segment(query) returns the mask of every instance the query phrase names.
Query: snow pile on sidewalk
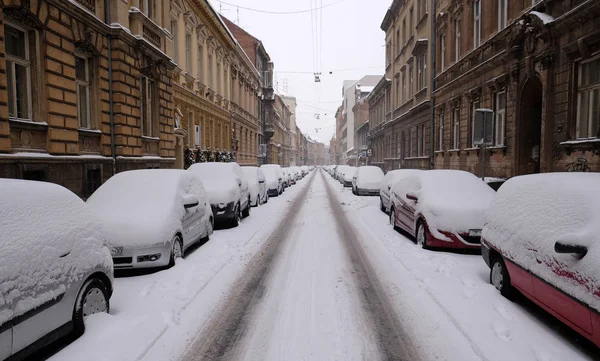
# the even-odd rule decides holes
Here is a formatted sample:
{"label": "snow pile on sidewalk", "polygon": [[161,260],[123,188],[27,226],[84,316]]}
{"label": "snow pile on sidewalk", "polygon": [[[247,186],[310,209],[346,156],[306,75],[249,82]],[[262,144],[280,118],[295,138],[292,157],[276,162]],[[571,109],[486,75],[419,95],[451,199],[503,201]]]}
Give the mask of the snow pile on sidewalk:
{"label": "snow pile on sidewalk", "polygon": [[[486,216],[486,224],[483,235],[485,239],[523,267],[600,311],[600,173],[555,173],[531,175],[511,178],[501,187]],[[588,250],[587,255],[580,260],[569,254],[559,254],[554,252],[554,244],[558,241],[568,244],[585,246]],[[577,280],[558,275],[565,272],[572,273]]]}

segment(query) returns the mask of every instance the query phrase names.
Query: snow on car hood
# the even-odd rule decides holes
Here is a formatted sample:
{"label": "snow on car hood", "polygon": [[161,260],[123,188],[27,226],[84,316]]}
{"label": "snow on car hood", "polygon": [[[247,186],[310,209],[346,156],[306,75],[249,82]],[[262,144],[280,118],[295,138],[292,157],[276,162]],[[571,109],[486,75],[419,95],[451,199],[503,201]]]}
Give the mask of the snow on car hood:
{"label": "snow on car hood", "polygon": [[268,189],[277,189],[279,184],[277,168],[275,167],[265,166],[261,166],[260,168],[265,176],[265,182]]}
{"label": "snow on car hood", "polygon": [[357,187],[362,189],[373,190],[379,190],[384,176],[383,172],[380,167],[372,166],[363,166],[358,168],[357,175]]}
{"label": "snow on car hood", "polygon": [[[500,188],[485,218],[485,225],[482,236],[484,240],[502,252],[521,266],[597,310],[600,311],[600,173],[545,173],[511,178]],[[580,260],[569,254],[559,254],[554,252],[554,245],[556,241],[588,247],[588,254]],[[558,277],[560,273],[570,273],[574,278]]]}
{"label": "snow on car hood", "polygon": [[240,196],[240,188],[235,179],[235,176],[231,169],[217,166],[220,164],[212,163],[198,163],[191,166],[187,171],[192,173],[201,179],[211,204],[227,203],[239,201]]}
{"label": "snow on car hood", "polygon": [[343,180],[347,182],[351,182],[357,171],[357,168],[355,167],[347,166],[343,171]]}
{"label": "snow on car hood", "polygon": [[[52,183],[7,179],[0,179],[0,233],[3,237],[0,246],[0,305],[7,302],[11,304],[16,297],[24,299],[15,305],[15,309],[0,313],[0,324],[32,308],[39,306],[64,292],[72,284],[80,281],[94,270],[104,270],[112,278],[113,262],[102,229],[90,210],[82,200],[64,187]],[[44,293],[36,293],[43,289],[47,289]]]}
{"label": "snow on car hood", "polygon": [[422,214],[425,218],[431,231],[435,237],[444,240],[448,239],[437,230],[459,234],[467,232],[471,229],[483,229],[484,215],[496,193],[486,183],[469,172],[453,170],[430,170],[417,173],[421,183],[421,189],[417,193],[418,201],[415,207],[416,212]]}
{"label": "snow on car hood", "polygon": [[172,240],[177,231],[181,231],[181,221],[185,213],[183,205],[186,194],[203,194],[202,183],[194,176],[186,171],[167,169],[153,169],[122,172],[113,176],[97,190],[87,202],[104,227],[105,233],[111,246],[136,247],[144,247],[166,243]]}

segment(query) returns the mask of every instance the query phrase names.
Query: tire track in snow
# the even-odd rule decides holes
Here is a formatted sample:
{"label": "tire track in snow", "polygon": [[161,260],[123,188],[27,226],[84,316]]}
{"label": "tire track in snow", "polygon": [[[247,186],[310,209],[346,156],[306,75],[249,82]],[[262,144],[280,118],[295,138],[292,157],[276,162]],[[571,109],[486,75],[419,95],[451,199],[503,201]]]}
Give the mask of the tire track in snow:
{"label": "tire track in snow", "polygon": [[359,291],[359,296],[367,315],[371,322],[372,329],[376,336],[382,360],[391,361],[414,361],[421,360],[421,358],[408,333],[404,331],[401,324],[394,313],[392,305],[357,238],[356,233],[346,217],[341,205],[330,184],[321,171],[322,177],[327,189],[327,194],[339,234],[354,270],[353,274],[356,286]]}
{"label": "tire track in snow", "polygon": [[231,292],[225,300],[223,305],[214,315],[203,332],[199,336],[189,347],[187,351],[181,359],[199,361],[231,360],[236,358],[237,348],[243,339],[252,318],[255,306],[259,304],[265,293],[266,288],[265,284],[273,264],[274,259],[281,245],[286,238],[288,230],[305,201],[306,196],[315,177],[316,172],[312,172],[307,185],[288,206],[286,213],[279,225],[248,264],[246,273],[237,280],[231,288]]}

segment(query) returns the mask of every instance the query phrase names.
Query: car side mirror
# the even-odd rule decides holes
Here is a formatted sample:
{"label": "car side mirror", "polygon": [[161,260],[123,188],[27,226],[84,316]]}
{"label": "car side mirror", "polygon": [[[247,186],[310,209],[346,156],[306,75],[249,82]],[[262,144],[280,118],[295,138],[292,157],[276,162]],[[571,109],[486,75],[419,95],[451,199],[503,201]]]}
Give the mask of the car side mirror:
{"label": "car side mirror", "polygon": [[240,186],[242,186],[242,182],[240,178],[236,178],[236,180],[238,184],[238,186],[242,187]]}
{"label": "car side mirror", "polygon": [[265,180],[259,180],[258,184],[259,183],[265,183]]}
{"label": "car side mirror", "polygon": [[197,197],[192,195],[191,195],[184,197],[184,207],[185,209],[189,209],[195,207],[199,205],[199,201]]}
{"label": "car side mirror", "polygon": [[588,251],[587,247],[579,245],[568,244],[557,241],[554,246],[555,252],[561,254],[573,254],[576,258],[581,259],[586,255]]}
{"label": "car side mirror", "polygon": [[413,201],[418,202],[418,198],[415,194],[408,192],[410,193],[406,193],[406,198]]}

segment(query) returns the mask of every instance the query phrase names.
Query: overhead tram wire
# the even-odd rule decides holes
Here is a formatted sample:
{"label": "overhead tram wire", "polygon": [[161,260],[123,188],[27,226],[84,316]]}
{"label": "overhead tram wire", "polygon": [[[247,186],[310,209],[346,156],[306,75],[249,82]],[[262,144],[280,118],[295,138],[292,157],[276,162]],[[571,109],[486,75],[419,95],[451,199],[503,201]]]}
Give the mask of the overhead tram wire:
{"label": "overhead tram wire", "polygon": [[[243,10],[257,12],[266,14],[277,15],[289,15],[300,14],[304,13],[313,12],[312,3],[311,5],[311,9],[307,9],[295,11],[272,11],[245,7],[230,3],[224,1],[220,1],[220,3],[231,6],[236,7]],[[345,0],[338,0],[331,3],[321,6],[318,10],[325,8],[335,5],[344,1]]]}

